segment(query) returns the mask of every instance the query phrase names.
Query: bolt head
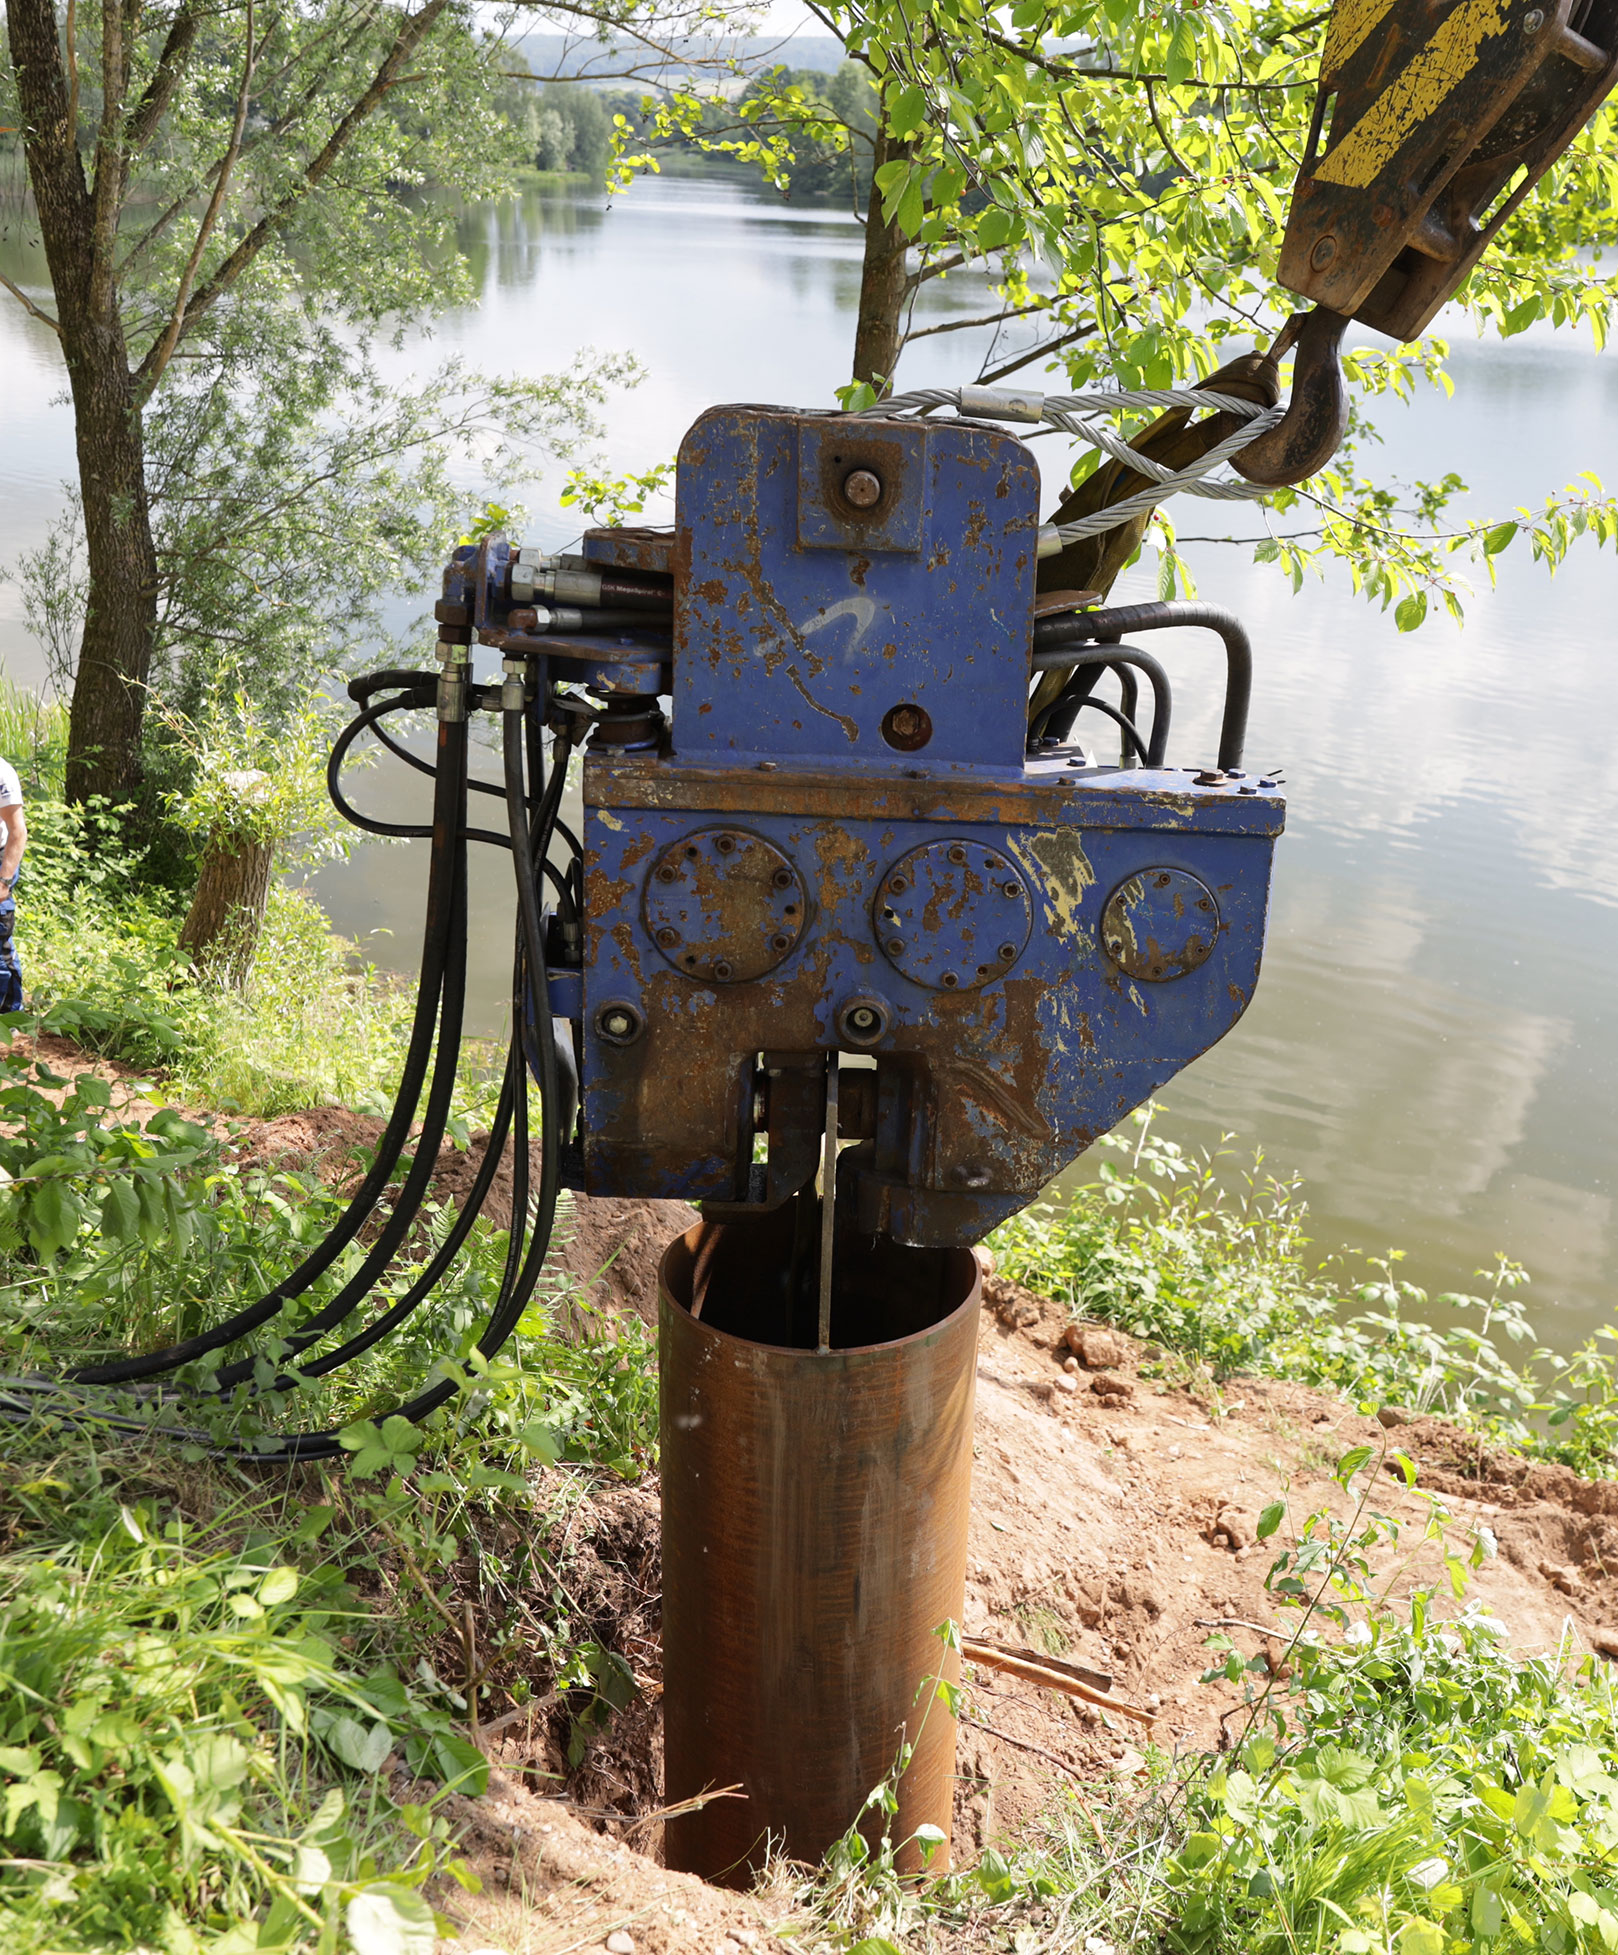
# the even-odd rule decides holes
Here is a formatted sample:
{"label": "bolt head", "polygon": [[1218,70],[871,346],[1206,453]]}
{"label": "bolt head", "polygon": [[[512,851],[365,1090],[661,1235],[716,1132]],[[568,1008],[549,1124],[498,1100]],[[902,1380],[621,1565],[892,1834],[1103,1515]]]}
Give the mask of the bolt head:
{"label": "bolt head", "polygon": [[966,849],[957,843],[948,849],[948,859],[952,864],[961,865],[967,861]]}
{"label": "bolt head", "polygon": [[1021,893],[1021,888],[1019,884],[1013,881],[1006,881],[1002,886],[1002,894],[1009,899],[1016,899]]}
{"label": "bolt head", "polygon": [[664,927],[657,932],[656,940],[660,947],[667,949],[677,946],[681,940],[680,933],[672,927]]}
{"label": "bolt head", "polygon": [[1536,8],[1525,15],[1522,23],[1523,33],[1531,36],[1537,34],[1543,26],[1545,17],[1544,12]]}
{"label": "bolt head", "polygon": [[864,468],[855,468],[843,481],[842,490],[845,500],[857,509],[866,510],[875,508],[882,498],[884,491],[882,480],[874,471]]}
{"label": "bolt head", "polygon": [[889,955],[896,957],[902,954],[905,948],[903,940],[898,938],[892,938],[887,941],[886,948]]}
{"label": "bolt head", "polygon": [[728,854],[734,852],[737,842],[735,837],[727,833],[722,833],[715,840],[716,851],[722,854]]}
{"label": "bolt head", "polygon": [[667,884],[673,883],[677,878],[677,870],[671,865],[664,864],[656,872],[656,878],[660,883]]}
{"label": "bolt head", "polygon": [[727,960],[719,959],[713,965],[713,974],[715,978],[722,981],[727,980],[732,976],[733,967]]}
{"label": "bolt head", "polygon": [[1008,963],[1014,960],[1017,954],[1017,949],[1015,945],[1008,943],[1000,945],[999,954],[1001,960]]}
{"label": "bolt head", "polygon": [[889,880],[887,887],[891,894],[902,894],[909,886],[907,878],[901,874],[892,876]]}
{"label": "bolt head", "polygon": [[1337,242],[1334,236],[1328,235],[1318,239],[1311,252],[1309,261],[1311,268],[1317,271],[1323,271],[1333,262],[1337,254]]}
{"label": "bolt head", "polygon": [[775,889],[782,891],[792,889],[795,880],[791,871],[783,868],[775,871],[772,880],[772,884]]}
{"label": "bolt head", "polygon": [[632,1021],[626,1012],[618,1011],[608,1013],[603,1021],[603,1029],[614,1037],[624,1037],[632,1028]]}
{"label": "bolt head", "polygon": [[776,934],[771,940],[772,948],[778,952],[783,952],[790,948],[792,941],[791,937],[785,934]]}
{"label": "bolt head", "polygon": [[957,974],[952,971],[946,971],[941,974],[940,983],[945,988],[956,988],[959,982]]}
{"label": "bolt head", "polygon": [[877,1013],[870,1006],[860,1006],[849,1012],[848,1025],[857,1032],[865,1033],[874,1030],[879,1022]]}

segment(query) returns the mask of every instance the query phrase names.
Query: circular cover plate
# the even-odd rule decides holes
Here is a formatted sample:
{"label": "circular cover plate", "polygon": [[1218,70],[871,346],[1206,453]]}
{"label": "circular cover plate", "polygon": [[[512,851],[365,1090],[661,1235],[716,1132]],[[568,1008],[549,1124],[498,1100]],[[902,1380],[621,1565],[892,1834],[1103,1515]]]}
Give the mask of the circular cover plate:
{"label": "circular cover plate", "polygon": [[910,851],[891,866],[879,886],[873,905],[873,926],[884,955],[905,976],[924,987],[970,990],[1007,974],[1023,951],[1031,931],[1032,903],[1026,883],[1011,859],[978,841],[963,839],[931,841]]}
{"label": "circular cover plate", "polygon": [[766,975],[789,955],[803,934],[806,906],[803,885],[789,857],[764,839],[739,828],[719,827],[695,831],[662,851],[654,861],[644,889],[643,914],[648,933],[668,962],[685,975],[708,982],[742,982]]}
{"label": "circular cover plate", "polygon": [[1103,911],[1101,938],[1106,954],[1131,978],[1153,982],[1167,981],[1195,970],[1212,954],[1220,926],[1220,913],[1213,892],[1195,876],[1176,869],[1157,867],[1142,870],[1114,889]]}

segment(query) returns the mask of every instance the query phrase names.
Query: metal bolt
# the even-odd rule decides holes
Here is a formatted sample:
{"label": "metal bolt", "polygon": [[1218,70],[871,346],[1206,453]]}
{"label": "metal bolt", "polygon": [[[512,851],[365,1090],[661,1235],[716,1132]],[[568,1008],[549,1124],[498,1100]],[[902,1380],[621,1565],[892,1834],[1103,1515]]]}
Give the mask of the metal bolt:
{"label": "metal bolt", "polygon": [[772,948],[778,952],[783,952],[790,948],[793,941],[791,937],[785,934],[777,934],[771,940]]}
{"label": "metal bolt", "polygon": [[858,1033],[869,1033],[875,1030],[880,1022],[877,1012],[869,1006],[859,1006],[850,1011],[847,1022],[850,1029]]}
{"label": "metal bolt", "polygon": [[896,895],[901,894],[908,888],[908,880],[903,874],[891,876],[888,881],[887,888],[889,892]]}
{"label": "metal bolt", "polygon": [[1221,786],[1226,784],[1227,776],[1223,771],[1217,768],[1211,768],[1198,773],[1193,778],[1194,784],[1201,786]]}
{"label": "metal bolt", "polygon": [[678,871],[671,865],[664,864],[656,872],[656,880],[664,884],[672,883],[677,880]]}
{"label": "metal bolt", "polygon": [[891,731],[903,738],[913,737],[921,728],[921,717],[919,712],[914,706],[902,706],[894,709],[890,716]]}
{"label": "metal bolt", "polygon": [[673,948],[681,942],[680,933],[674,928],[665,926],[657,931],[656,940],[659,946],[665,949]]}
{"label": "metal bolt", "polygon": [[782,868],[775,871],[772,880],[773,887],[782,891],[792,888],[795,880],[793,873],[789,869]]}
{"label": "metal bolt", "polygon": [[728,854],[734,851],[737,845],[736,837],[722,833],[715,839],[715,849],[722,854]]}
{"label": "metal bolt", "polygon": [[1017,954],[1017,946],[1006,942],[999,947],[999,956],[1002,961],[1007,962],[1014,960]]}
{"label": "metal bolt", "polygon": [[1318,240],[1311,251],[1309,262],[1312,269],[1319,271],[1326,269],[1333,261],[1337,253],[1337,242],[1334,236],[1327,235]]}
{"label": "metal bolt", "polygon": [[884,492],[882,480],[873,470],[858,467],[845,478],[842,487],[844,498],[854,507],[864,510],[874,508],[880,501]]}
{"label": "metal bolt", "polygon": [[634,1021],[628,1013],[620,1010],[607,1013],[602,1020],[602,1030],[611,1036],[617,1038],[625,1037],[632,1031]]}
{"label": "metal bolt", "polygon": [[952,864],[961,865],[967,861],[966,849],[957,843],[948,849],[948,859]]}
{"label": "metal bolt", "polygon": [[712,968],[714,977],[721,981],[727,980],[733,975],[733,966],[726,960],[720,959],[715,961]]}
{"label": "metal bolt", "polygon": [[957,975],[952,971],[946,971],[941,975],[940,982],[944,988],[955,988],[959,981]]}
{"label": "metal bolt", "polygon": [[897,957],[903,953],[905,946],[903,940],[898,938],[892,938],[886,942],[886,951],[890,956]]}
{"label": "metal bolt", "polygon": [[1537,34],[1543,26],[1545,17],[1541,10],[1535,9],[1524,16],[1522,27],[1525,34],[1531,36]]}
{"label": "metal bolt", "polygon": [[1002,894],[1009,899],[1016,899],[1021,893],[1021,885],[1014,881],[1008,881],[1002,884]]}

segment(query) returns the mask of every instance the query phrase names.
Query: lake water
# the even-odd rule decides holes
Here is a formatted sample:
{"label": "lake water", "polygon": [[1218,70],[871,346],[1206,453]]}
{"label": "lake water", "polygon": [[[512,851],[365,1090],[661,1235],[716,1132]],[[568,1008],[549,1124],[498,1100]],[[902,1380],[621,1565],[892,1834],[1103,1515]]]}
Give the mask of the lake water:
{"label": "lake water", "polygon": [[[1508,555],[1497,592],[1478,591],[1464,633],[1441,621],[1405,638],[1337,580],[1291,590],[1238,548],[1191,546],[1202,595],[1244,615],[1258,655],[1250,760],[1286,770],[1290,830],[1278,853],[1269,955],[1255,1004],[1236,1030],[1165,1093],[1174,1133],[1212,1146],[1226,1130],[1307,1178],[1317,1240],[1324,1249],[1407,1250],[1406,1274],[1435,1289],[1462,1287],[1500,1249],[1530,1266],[1535,1314],[1546,1340],[1567,1349],[1618,1310],[1618,1045],[1612,973],[1618,962],[1618,562],[1589,550],[1555,578]],[[732,399],[826,405],[846,373],[858,279],[858,229],[836,212],[791,210],[737,182],[670,178],[643,183],[626,199],[534,191],[513,205],[468,213],[461,230],[481,274],[481,304],[444,320],[403,365],[459,351],[490,369],[555,370],[583,345],[635,351],[648,376],[610,411],[609,459],[625,469],[666,457],[703,406]],[[1457,345],[1454,402],[1426,398],[1382,412],[1387,457],[1403,476],[1460,471],[1481,511],[1537,502],[1585,469],[1618,475],[1618,362],[1548,330],[1502,345]],[[72,458],[53,340],[11,304],[0,312],[0,377],[8,402],[0,469],[0,563],[43,534]],[[317,885],[333,914],[385,964],[409,967],[419,932],[419,866],[393,850],[363,849]],[[1214,658],[1193,639],[1164,647],[1179,684],[1174,758],[1211,757],[1218,702]],[[476,1006],[492,1027],[509,950],[503,862],[478,868],[477,927],[487,949]],[[973,379],[988,340],[982,331],[925,338],[906,355],[902,384]],[[0,655],[17,677],[39,671],[13,588],[0,585]],[[983,310],[982,286],[959,278],[931,292],[929,322]],[[576,532],[569,515],[537,496],[527,538],[556,546]],[[1175,515],[1186,534],[1228,529],[1216,506],[1180,501]],[[37,284],[41,267],[1,241],[0,266]],[[1136,572],[1116,595],[1151,595],[1149,572]]]}

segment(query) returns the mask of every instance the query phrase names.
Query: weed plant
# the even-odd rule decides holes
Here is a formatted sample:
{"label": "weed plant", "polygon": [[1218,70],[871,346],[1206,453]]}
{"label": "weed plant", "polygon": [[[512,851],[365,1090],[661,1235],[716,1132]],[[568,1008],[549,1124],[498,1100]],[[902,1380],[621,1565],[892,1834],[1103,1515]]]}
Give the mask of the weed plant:
{"label": "weed plant", "polygon": [[1510,1449],[1560,1461],[1593,1478],[1618,1474],[1618,1331],[1606,1328],[1569,1358],[1535,1345],[1522,1293],[1527,1273],[1503,1255],[1480,1275],[1482,1292],[1429,1295],[1398,1275],[1399,1254],[1367,1259],[1357,1276],[1342,1259],[1312,1258],[1300,1180],[1268,1174],[1261,1155],[1234,1175],[1229,1154],[1190,1153],[1159,1132],[1149,1106],[1102,1142],[1100,1173],[1062,1208],[1039,1204],[1003,1225],[989,1240],[1002,1273],[1068,1305],[1075,1315],[1110,1322],[1157,1347],[1161,1367],[1215,1395],[1222,1381],[1242,1371],[1290,1378],[1338,1393],[1371,1414],[1385,1406],[1445,1418]]}

